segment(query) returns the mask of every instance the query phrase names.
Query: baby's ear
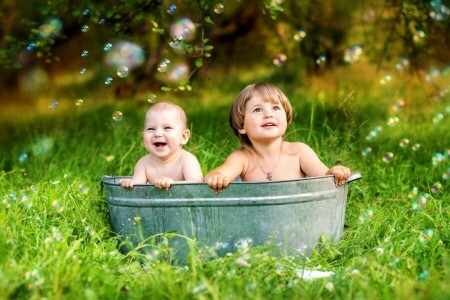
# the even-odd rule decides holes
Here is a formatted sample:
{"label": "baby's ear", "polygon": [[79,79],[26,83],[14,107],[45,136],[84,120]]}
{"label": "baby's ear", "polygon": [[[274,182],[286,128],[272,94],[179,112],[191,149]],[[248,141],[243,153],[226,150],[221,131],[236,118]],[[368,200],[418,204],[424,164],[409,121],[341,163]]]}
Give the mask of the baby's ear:
{"label": "baby's ear", "polygon": [[189,140],[190,136],[190,132],[187,128],[183,133],[183,136],[182,145],[188,144],[187,143]]}

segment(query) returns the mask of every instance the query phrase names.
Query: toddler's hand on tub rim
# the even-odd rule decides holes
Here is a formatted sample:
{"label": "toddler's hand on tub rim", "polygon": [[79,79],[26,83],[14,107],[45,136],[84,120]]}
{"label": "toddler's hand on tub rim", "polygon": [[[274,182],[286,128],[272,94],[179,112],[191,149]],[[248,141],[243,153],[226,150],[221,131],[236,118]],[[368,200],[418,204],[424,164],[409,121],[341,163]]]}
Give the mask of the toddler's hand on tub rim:
{"label": "toddler's hand on tub rim", "polygon": [[337,165],[339,166],[334,166],[329,169],[326,174],[327,175],[334,175],[336,184],[339,185],[343,185],[349,177],[351,174],[350,169],[347,167]]}

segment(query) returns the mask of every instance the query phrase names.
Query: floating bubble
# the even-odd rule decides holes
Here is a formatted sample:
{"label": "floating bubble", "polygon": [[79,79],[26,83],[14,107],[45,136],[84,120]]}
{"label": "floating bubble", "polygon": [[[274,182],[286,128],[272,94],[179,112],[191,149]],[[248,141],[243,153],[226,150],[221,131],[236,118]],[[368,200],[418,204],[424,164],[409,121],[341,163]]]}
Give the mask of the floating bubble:
{"label": "floating bubble", "polygon": [[420,272],[418,276],[418,280],[422,281],[426,280],[429,276],[429,271],[427,270],[423,270],[425,271]]}
{"label": "floating bubble", "polygon": [[442,191],[443,186],[440,182],[436,182],[431,188],[431,192],[434,193],[438,193],[441,189]]}
{"label": "floating bubble", "polygon": [[363,149],[361,153],[363,157],[365,157],[370,156],[368,155],[372,152],[372,148],[370,147],[365,147],[367,148]]}
{"label": "floating bubble", "polygon": [[90,238],[91,237],[95,235],[95,231],[89,226],[86,226],[85,228],[85,232],[89,234]]}
{"label": "floating bubble", "polygon": [[121,121],[123,118],[123,113],[120,111],[115,111],[112,116],[112,119],[115,121]]}
{"label": "floating bubble", "polygon": [[179,63],[174,65],[173,65],[168,72],[167,77],[168,75],[169,80],[176,82],[179,82],[183,80],[187,80],[190,72],[188,65],[184,63]]}
{"label": "floating bubble", "polygon": [[423,42],[424,39],[426,35],[424,31],[420,30],[416,30],[418,31],[413,35],[413,41],[418,44]]}
{"label": "floating bubble", "polygon": [[9,195],[10,199],[14,201],[16,201],[17,200],[17,196],[14,192],[10,192]]}
{"label": "floating bubble", "polygon": [[172,24],[170,30],[171,36],[180,36],[186,41],[190,41],[194,39],[195,35],[196,28],[194,23],[188,18],[183,17],[177,20]]}
{"label": "floating bubble", "polygon": [[104,44],[103,49],[106,53],[107,52],[110,51],[113,45],[112,43],[108,42]]}
{"label": "floating bubble", "polygon": [[7,199],[3,199],[2,201],[3,205],[6,209],[9,209],[11,206]]}
{"label": "floating bubble", "polygon": [[421,233],[420,233],[419,237],[419,241],[422,243],[426,243],[431,239],[432,239],[434,235],[434,231],[432,229],[428,229]]}
{"label": "floating bubble", "polygon": [[429,15],[433,20],[438,21],[444,21],[450,15],[450,11],[443,3],[442,5],[442,1],[438,0],[439,1],[430,1],[431,11],[430,9]]}
{"label": "floating bubble", "polygon": [[440,76],[440,72],[438,68],[430,68],[429,70],[428,68],[426,75],[425,73],[424,79],[426,82],[431,83],[437,78]]}
{"label": "floating bubble", "polygon": [[245,237],[247,238],[242,238],[237,240],[234,245],[237,249],[243,251],[247,251],[250,247],[253,241],[250,237]]}
{"label": "floating bubble", "polygon": [[397,125],[398,124],[400,120],[398,116],[392,116],[394,117],[390,117],[388,120],[387,125],[392,127]]}
{"label": "floating bubble", "polygon": [[344,61],[350,64],[354,63],[358,61],[359,61],[361,54],[362,56],[363,51],[362,47],[358,46],[353,46],[344,50]]}
{"label": "floating bubble", "polygon": [[383,157],[382,159],[385,163],[389,163],[393,160],[394,154],[391,152],[387,152]]}
{"label": "floating bubble", "polygon": [[437,153],[434,153],[431,160],[433,165],[437,165],[446,160],[446,156],[440,152],[435,152]]}
{"label": "floating bubble", "polygon": [[366,140],[369,141],[371,141],[377,137],[381,132],[383,128],[381,127],[383,126],[378,125],[376,126],[369,132],[368,136],[366,136]]}
{"label": "floating bubble", "polygon": [[301,42],[306,36],[306,31],[302,29],[299,30],[295,33],[293,37],[294,41],[299,42]]}
{"label": "floating bubble", "polygon": [[87,194],[89,192],[89,188],[84,185],[85,184],[80,183],[78,186],[78,188],[82,193]]}
{"label": "floating bubble", "polygon": [[104,83],[106,86],[111,86],[113,82],[113,78],[111,77],[106,77]]}
{"label": "floating bubble", "polygon": [[[437,91],[433,96],[433,99],[436,101],[441,101],[448,93],[449,92],[445,89]],[[449,109],[450,109],[450,107],[446,107]],[[447,112],[448,114],[448,109]]]}
{"label": "floating bubble", "polygon": [[422,207],[426,205],[428,201],[429,197],[429,194],[425,193],[423,194],[421,194],[417,199],[417,204]]}
{"label": "floating bubble", "polygon": [[418,188],[416,187],[415,186],[409,194],[408,193],[408,198],[411,199],[415,199],[413,198],[417,197],[418,193]]}
{"label": "floating bubble", "polygon": [[157,96],[156,95],[151,93],[151,94],[148,95],[147,101],[150,103],[155,103],[156,101]]}
{"label": "floating bubble", "polygon": [[405,106],[405,101],[403,99],[399,99],[392,105],[392,109],[396,111],[397,111],[401,109]]}
{"label": "floating bubble", "polygon": [[167,13],[171,15],[175,14],[177,7],[175,4],[170,4],[168,10],[167,8]]}
{"label": "floating bubble", "polygon": [[386,76],[385,74],[381,80],[380,78],[380,84],[384,85],[385,84],[386,84],[392,80],[392,76],[390,74],[386,74]]}
{"label": "floating bubble", "polygon": [[102,17],[100,19],[99,17],[98,24],[103,25],[106,21],[106,19]]}
{"label": "floating bubble", "polygon": [[53,110],[54,110],[56,109],[58,105],[58,101],[57,100],[53,100],[48,107]]}
{"label": "floating bubble", "polygon": [[407,58],[400,58],[398,62],[396,63],[395,68],[400,71],[404,71],[405,70],[409,67],[410,63],[410,60]]}
{"label": "floating bubble", "polygon": [[359,219],[361,223],[363,223],[367,221],[372,218],[374,214],[372,209],[367,209],[360,215]]}
{"label": "floating bubble", "polygon": [[84,100],[82,99],[78,99],[75,101],[75,105],[79,107],[83,105],[84,104]]}
{"label": "floating bubble", "polygon": [[441,176],[443,180],[448,181],[450,177],[450,167],[448,167],[446,171],[441,175],[443,176]]}
{"label": "floating bubble", "polygon": [[281,53],[282,54],[278,54],[273,60],[273,63],[274,65],[279,67],[283,65],[287,60],[287,56],[286,55]]}
{"label": "floating bubble", "polygon": [[52,137],[48,137],[44,136],[36,140],[36,141],[32,147],[32,151],[35,156],[41,156],[47,154],[51,151],[54,146],[56,140]]}
{"label": "floating bubble", "polygon": [[420,149],[421,145],[418,143],[414,143],[416,144],[412,145],[412,147],[411,147],[413,151],[417,151]]}
{"label": "floating bubble", "polygon": [[159,64],[157,68],[158,71],[162,73],[166,71],[167,71],[168,67],[170,63],[170,60],[166,58],[164,58]]}
{"label": "floating bubble", "polygon": [[28,154],[26,153],[22,153],[20,154],[18,159],[20,163],[22,163],[26,161],[28,157]]}
{"label": "floating bubble", "polygon": [[124,66],[119,66],[117,69],[117,73],[116,73],[118,77],[123,78],[127,77],[129,73],[129,71],[128,67]]}
{"label": "floating bubble", "polygon": [[410,141],[408,140],[410,139],[405,138],[401,140],[399,144],[399,146],[403,148],[407,147]]}
{"label": "floating bubble", "polygon": [[327,60],[326,56],[322,55],[320,55],[315,61],[316,65],[321,66],[325,65],[327,62]]}
{"label": "floating bubble", "polygon": [[86,8],[83,10],[83,15],[86,16],[88,16],[90,13],[90,9]]}
{"label": "floating bubble", "polygon": [[83,50],[82,49],[81,56],[81,57],[85,57],[84,58],[88,56],[89,54],[89,50],[85,50],[87,49]]}
{"label": "floating bubble", "polygon": [[172,36],[169,41],[169,46],[172,48],[177,49],[181,47],[183,42],[183,37],[181,36]]}
{"label": "floating bubble", "polygon": [[26,50],[30,52],[34,51],[36,47],[36,43],[35,42],[31,42],[27,44],[26,49]]}
{"label": "floating bubble", "polygon": [[436,125],[440,123],[441,123],[441,122],[444,118],[444,114],[440,113],[437,113],[434,117],[433,115],[432,122],[432,123]]}
{"label": "floating bubble", "polygon": [[119,41],[113,45],[111,49],[107,52],[105,56],[105,60],[106,64],[116,67],[122,66],[126,66],[130,70],[143,64],[145,57],[143,49],[137,45],[133,43],[126,41]]}
{"label": "floating bubble", "polygon": [[214,8],[214,12],[217,14],[222,14],[224,10],[224,5],[221,3],[217,3],[219,4],[216,4]]}
{"label": "floating bubble", "polygon": [[90,27],[89,29],[89,25],[83,25],[81,28],[81,32],[85,33],[89,31]]}
{"label": "floating bubble", "polygon": [[44,23],[39,27],[38,31],[40,36],[45,39],[47,38],[51,38],[59,34],[62,28],[62,21],[55,17],[51,17],[53,18],[50,18]]}
{"label": "floating bubble", "polygon": [[54,200],[52,203],[52,205],[55,209],[57,213],[59,213],[63,212],[64,208],[57,200]]}
{"label": "floating bubble", "polygon": [[81,73],[82,75],[86,73],[87,71],[87,69],[86,68],[82,68],[80,71],[80,75]]}

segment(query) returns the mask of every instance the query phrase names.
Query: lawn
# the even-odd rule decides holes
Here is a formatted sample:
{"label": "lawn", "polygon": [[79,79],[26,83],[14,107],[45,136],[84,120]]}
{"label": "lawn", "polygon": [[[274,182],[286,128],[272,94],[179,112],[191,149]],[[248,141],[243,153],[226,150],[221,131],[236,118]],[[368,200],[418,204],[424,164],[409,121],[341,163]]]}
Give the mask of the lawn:
{"label": "lawn", "polygon": [[[295,107],[295,116],[286,136],[288,141],[302,141],[310,145],[328,166],[341,163],[362,174],[363,179],[350,184],[343,240],[333,245],[319,244],[315,252],[307,259],[279,254],[263,247],[253,247],[213,260],[194,258],[184,265],[171,264],[164,256],[164,247],[153,255],[145,255],[136,250],[123,255],[119,250],[119,240],[111,229],[105,197],[101,190],[101,178],[106,175],[131,175],[136,160],[144,154],[140,133],[147,102],[144,96],[120,101],[109,98],[102,100],[87,96],[82,103],[62,96],[57,104],[49,101],[31,106],[4,109],[1,114],[0,185],[1,206],[0,213],[0,299],[60,299],[136,299],[406,299],[450,299],[450,203],[449,190],[450,162],[450,104],[448,91],[435,98],[430,84],[409,78],[397,78],[387,83],[377,77],[336,80],[342,73],[329,78],[315,79],[299,84],[278,76],[259,78],[280,85]],[[194,86],[194,92],[158,95],[158,99],[172,99],[186,109],[192,136],[186,148],[198,157],[205,173],[221,163],[228,153],[240,146],[227,125],[230,105],[247,80],[242,78]],[[301,277],[303,269],[333,272],[333,276],[307,281]],[[441,73],[441,79],[448,84],[448,74]]]}

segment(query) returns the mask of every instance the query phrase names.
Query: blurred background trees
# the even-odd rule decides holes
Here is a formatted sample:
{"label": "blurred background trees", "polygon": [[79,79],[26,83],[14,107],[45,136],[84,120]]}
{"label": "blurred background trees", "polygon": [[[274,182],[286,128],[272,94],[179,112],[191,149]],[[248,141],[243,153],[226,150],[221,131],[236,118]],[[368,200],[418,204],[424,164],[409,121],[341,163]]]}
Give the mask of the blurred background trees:
{"label": "blurred background trees", "polygon": [[284,0],[212,1],[208,0],[162,1],[145,0],[131,1],[121,0],[117,1],[19,0],[4,0],[1,5],[0,18],[1,41],[0,46],[1,87],[3,91],[13,91],[28,95],[44,90],[67,86],[67,92],[107,88],[117,97],[132,97],[145,90],[191,90],[193,84],[231,72],[256,72],[269,68],[285,68],[286,72],[298,72],[307,77],[323,75],[334,68],[360,63],[374,65],[380,70],[399,70],[417,74],[429,79],[436,72],[447,72],[450,60],[449,19],[449,5],[443,1],[397,0],[330,1],[320,0]]}

